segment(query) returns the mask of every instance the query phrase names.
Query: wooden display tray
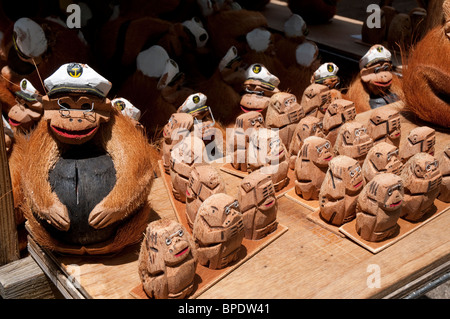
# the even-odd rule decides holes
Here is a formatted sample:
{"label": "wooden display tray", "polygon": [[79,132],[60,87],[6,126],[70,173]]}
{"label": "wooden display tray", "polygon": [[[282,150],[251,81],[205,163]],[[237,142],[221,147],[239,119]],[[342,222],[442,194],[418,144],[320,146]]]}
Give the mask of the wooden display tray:
{"label": "wooden display tray", "polygon": [[318,208],[311,213],[307,215],[307,219],[312,222],[331,232],[336,235],[341,237],[345,237],[343,233],[339,231],[339,226],[336,226],[328,223],[321,218],[320,213],[320,209]]}
{"label": "wooden display tray", "polygon": [[[288,184],[276,193],[276,197],[279,198],[282,196],[295,186],[295,174],[294,170],[289,169],[287,174],[288,180]],[[244,178],[250,174],[248,172],[244,172],[236,169],[229,163],[226,163],[221,166],[220,165],[220,170],[227,173],[240,178]]]}
{"label": "wooden display tray", "polygon": [[319,201],[317,200],[306,200],[301,197],[296,193],[295,188],[292,188],[292,189],[285,193],[285,196],[291,200],[299,204],[312,211],[318,210],[319,206]]}
{"label": "wooden display tray", "polygon": [[404,238],[421,227],[445,212],[450,208],[450,203],[445,203],[437,199],[436,198],[432,209],[417,222],[410,222],[401,218],[400,217],[397,223],[400,227],[399,232],[392,237],[379,242],[370,242],[361,238],[356,231],[356,219],[339,227],[339,231],[356,243],[375,254],[383,250]]}
{"label": "wooden display tray", "polygon": [[[260,240],[249,240],[244,238],[239,253],[237,261],[226,267],[221,269],[210,269],[197,263],[196,274],[194,280],[194,292],[187,299],[195,299],[219,281],[225,277],[256,254],[261,250],[288,230],[288,228],[279,224],[276,230]],[[145,292],[141,283],[139,283],[136,287],[131,290],[130,293],[135,299],[149,299]]]}
{"label": "wooden display tray", "polygon": [[[265,247],[275,240],[289,229],[287,227],[278,223],[276,230],[260,240],[249,240],[244,238],[242,244],[238,260],[230,265],[222,269],[210,269],[199,264],[197,265],[196,276],[194,280],[194,293],[188,298],[196,298],[220,280],[226,276]],[[171,179],[169,174],[163,173],[162,177],[171,203],[179,222],[191,233],[192,233],[187,221],[186,212],[186,205],[173,197]],[[136,287],[131,290],[130,294],[137,299],[148,299],[148,296],[146,295],[140,282]],[[224,176],[226,187],[226,192],[230,195],[236,197],[237,193],[237,187],[236,183],[227,183],[227,176]],[[164,172],[163,168],[162,161],[158,162],[161,172]]]}

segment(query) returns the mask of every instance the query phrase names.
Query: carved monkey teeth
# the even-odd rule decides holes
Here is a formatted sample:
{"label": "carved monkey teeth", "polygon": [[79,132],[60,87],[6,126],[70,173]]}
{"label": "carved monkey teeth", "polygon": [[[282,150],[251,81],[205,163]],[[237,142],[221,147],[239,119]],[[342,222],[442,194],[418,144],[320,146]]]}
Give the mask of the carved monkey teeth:
{"label": "carved monkey teeth", "polygon": [[189,246],[185,248],[181,250],[181,251],[174,255],[177,257],[179,257],[183,255],[189,251]]}
{"label": "carved monkey teeth", "polygon": [[83,130],[68,130],[54,126],[51,126],[54,132],[61,136],[68,138],[76,139],[80,139],[91,135],[95,133],[98,128],[97,126],[95,127]]}

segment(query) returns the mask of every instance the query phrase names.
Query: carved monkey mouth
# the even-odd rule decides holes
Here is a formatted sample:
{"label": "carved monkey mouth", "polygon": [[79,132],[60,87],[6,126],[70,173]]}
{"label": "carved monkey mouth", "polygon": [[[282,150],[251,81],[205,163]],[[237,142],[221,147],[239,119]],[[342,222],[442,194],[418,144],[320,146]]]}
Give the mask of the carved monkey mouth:
{"label": "carved monkey mouth", "polygon": [[330,156],[329,156],[323,159],[326,161],[330,161],[332,158],[331,154]]}
{"label": "carved monkey mouth", "polygon": [[176,254],[175,253],[175,257],[179,257],[185,254],[189,251],[189,246],[186,247]]}
{"label": "carved monkey mouth", "polygon": [[354,188],[358,188],[362,185],[362,181],[361,181],[355,185],[354,184]]}
{"label": "carved monkey mouth", "polygon": [[272,206],[273,206],[273,205],[275,202],[275,200],[271,200],[270,202],[265,204],[265,207],[268,208]]}
{"label": "carved monkey mouth", "polygon": [[381,87],[387,87],[391,86],[392,82],[392,80],[387,81],[389,82],[374,82],[374,85]]}
{"label": "carved monkey mouth", "polygon": [[395,207],[399,206],[402,202],[401,200],[399,201],[389,205],[391,207]]}
{"label": "carved monkey mouth", "polygon": [[246,113],[252,111],[262,112],[265,109],[256,109],[248,108],[242,105],[240,105],[241,110]]}
{"label": "carved monkey mouth", "polygon": [[15,127],[20,126],[22,123],[18,121],[14,120],[11,118],[8,119],[9,124]]}
{"label": "carved monkey mouth", "polygon": [[54,126],[51,126],[52,130],[59,135],[64,137],[67,138],[75,139],[79,139],[90,136],[94,134],[98,128],[98,126],[91,128],[83,130],[68,130]]}

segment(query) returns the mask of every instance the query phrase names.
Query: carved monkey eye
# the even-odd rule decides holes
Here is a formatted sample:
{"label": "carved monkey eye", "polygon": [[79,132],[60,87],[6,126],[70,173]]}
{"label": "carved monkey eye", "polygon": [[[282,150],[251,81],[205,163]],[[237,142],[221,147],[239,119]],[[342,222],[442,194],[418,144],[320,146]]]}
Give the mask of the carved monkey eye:
{"label": "carved monkey eye", "polygon": [[184,232],[181,228],[178,232],[178,236],[181,237],[184,235]]}
{"label": "carved monkey eye", "polygon": [[172,240],[169,236],[167,239],[166,237],[165,243],[166,241],[166,245],[170,245],[172,242]]}

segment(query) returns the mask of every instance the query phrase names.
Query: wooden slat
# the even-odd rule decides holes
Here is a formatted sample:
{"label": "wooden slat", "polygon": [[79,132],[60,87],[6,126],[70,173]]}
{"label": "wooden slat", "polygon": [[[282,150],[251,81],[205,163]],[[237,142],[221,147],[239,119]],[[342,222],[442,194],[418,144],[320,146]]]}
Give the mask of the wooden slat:
{"label": "wooden slat", "polygon": [[57,297],[52,288],[52,284],[40,267],[37,264],[31,256],[29,256],[0,267],[0,296],[4,299],[53,299]]}

